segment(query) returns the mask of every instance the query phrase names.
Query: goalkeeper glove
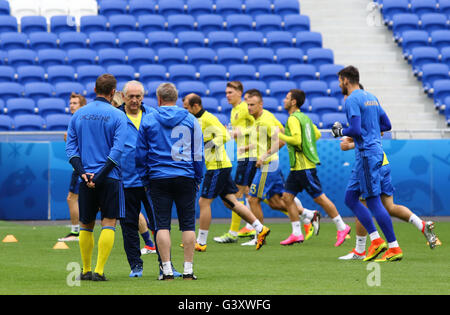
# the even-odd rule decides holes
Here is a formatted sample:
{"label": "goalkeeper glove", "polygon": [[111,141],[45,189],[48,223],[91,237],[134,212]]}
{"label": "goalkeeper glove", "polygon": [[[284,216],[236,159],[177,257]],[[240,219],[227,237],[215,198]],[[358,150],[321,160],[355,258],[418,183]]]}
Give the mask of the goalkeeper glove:
{"label": "goalkeeper glove", "polygon": [[332,127],[331,130],[332,135],[336,138],[338,137],[342,137],[343,135],[343,128],[341,123],[339,122],[335,122]]}

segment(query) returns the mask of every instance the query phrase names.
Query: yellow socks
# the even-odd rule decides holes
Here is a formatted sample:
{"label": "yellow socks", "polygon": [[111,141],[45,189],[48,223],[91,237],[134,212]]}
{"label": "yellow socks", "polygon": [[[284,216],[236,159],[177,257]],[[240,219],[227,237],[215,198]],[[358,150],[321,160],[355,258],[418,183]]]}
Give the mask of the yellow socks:
{"label": "yellow socks", "polygon": [[101,232],[98,243],[98,251],[97,264],[95,270],[99,275],[103,275],[105,265],[108,259],[114,244],[115,234],[115,227],[108,226],[104,226]]}
{"label": "yellow socks", "polygon": [[230,228],[230,231],[237,232],[239,231],[241,221],[241,217],[236,213],[233,210],[232,213]]}
{"label": "yellow socks", "polygon": [[93,248],[94,246],[94,241],[93,230],[91,230],[82,228],[80,229],[79,238],[79,244],[81,255],[83,266],[83,274],[92,270],[91,264]]}

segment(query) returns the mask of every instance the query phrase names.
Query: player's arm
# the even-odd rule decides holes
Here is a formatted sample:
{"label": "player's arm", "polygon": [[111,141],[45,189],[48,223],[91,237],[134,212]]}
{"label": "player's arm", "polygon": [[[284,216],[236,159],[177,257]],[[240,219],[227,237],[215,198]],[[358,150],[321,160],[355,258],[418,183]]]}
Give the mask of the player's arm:
{"label": "player's arm", "polygon": [[[146,135],[146,126],[141,123],[141,125],[139,129],[137,138],[135,154],[135,159],[136,171],[142,182],[145,187],[149,185],[149,178],[150,170],[148,166],[149,165],[148,160],[148,153],[149,149],[147,140]],[[203,142],[201,145],[203,146]]]}
{"label": "player's arm", "polygon": [[89,178],[87,177],[86,172],[82,164],[81,156],[79,151],[77,134],[75,130],[75,122],[76,118],[73,116],[69,123],[67,135],[66,146],[66,154],[69,159],[69,163],[71,164],[73,168],[83,180],[83,181],[88,182]]}
{"label": "player's arm", "polygon": [[301,131],[300,122],[295,117],[291,116],[288,119],[287,124],[288,122],[289,129],[291,132],[291,136],[286,135],[286,134],[281,132],[279,133],[278,134],[279,139],[286,143],[287,143],[294,146],[300,146],[301,144]]}
{"label": "player's arm", "polygon": [[392,126],[390,121],[387,115],[381,106],[380,107],[381,112],[380,115],[380,131],[383,132],[388,131],[392,129]]}
{"label": "player's arm", "polygon": [[351,150],[355,148],[355,144],[353,138],[346,136],[345,136],[341,138],[341,140],[340,147],[342,151],[346,151]]}
{"label": "player's arm", "polygon": [[226,129],[214,115],[211,120],[208,122],[208,126],[204,129],[205,139],[205,148],[210,149],[217,148],[223,145],[231,139]]}
{"label": "player's arm", "polygon": [[205,163],[204,152],[204,145],[203,134],[200,126],[197,120],[198,119],[194,119],[194,131],[192,136],[193,138],[192,144],[194,148],[191,150],[192,154],[193,163],[194,169],[194,178],[197,186],[202,182],[203,176],[203,171]]}
{"label": "player's arm", "polygon": [[284,133],[284,128],[282,124],[278,121],[277,120],[276,126],[271,126],[270,128],[271,136],[271,146],[268,150],[268,151],[263,154],[262,155],[260,159],[263,162],[267,159],[272,155],[278,152],[286,143],[286,142],[280,139],[279,138],[278,134],[280,133]]}

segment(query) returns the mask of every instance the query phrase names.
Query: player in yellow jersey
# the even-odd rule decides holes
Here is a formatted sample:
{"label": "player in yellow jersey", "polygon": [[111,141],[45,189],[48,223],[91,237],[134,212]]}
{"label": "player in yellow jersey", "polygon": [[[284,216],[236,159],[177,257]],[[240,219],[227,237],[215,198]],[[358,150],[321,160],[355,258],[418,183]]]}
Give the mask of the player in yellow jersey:
{"label": "player in yellow jersey", "polygon": [[[280,140],[287,142],[291,167],[289,176],[286,182],[286,191],[282,198],[288,206],[292,206],[292,200],[301,190],[306,190],[316,203],[321,206],[334,222],[337,229],[337,240],[334,246],[340,246],[345,240],[351,229],[343,220],[333,202],[322,191],[321,184],[316,171],[316,164],[320,164],[315,141],[321,137],[321,135],[317,128],[305,114],[301,113],[300,109],[305,100],[305,94],[302,90],[292,89],[287,94],[284,100],[284,108],[288,111],[290,115],[286,124],[285,133],[279,133]],[[295,238],[292,234],[285,242],[289,244]]]}
{"label": "player in yellow jersey", "polygon": [[209,228],[211,221],[211,203],[217,197],[221,198],[225,206],[235,212],[255,229],[257,234],[256,250],[265,244],[265,239],[270,232],[270,229],[263,225],[246,206],[238,201],[235,195],[238,191],[236,185],[231,177],[232,164],[223,145],[230,139],[226,129],[215,116],[208,112],[203,108],[201,98],[197,95],[192,93],[183,98],[183,106],[192,114],[197,118],[202,129],[205,146],[205,160],[207,171],[204,178],[199,203],[200,209],[199,228],[196,247],[196,251],[205,251],[206,247]]}

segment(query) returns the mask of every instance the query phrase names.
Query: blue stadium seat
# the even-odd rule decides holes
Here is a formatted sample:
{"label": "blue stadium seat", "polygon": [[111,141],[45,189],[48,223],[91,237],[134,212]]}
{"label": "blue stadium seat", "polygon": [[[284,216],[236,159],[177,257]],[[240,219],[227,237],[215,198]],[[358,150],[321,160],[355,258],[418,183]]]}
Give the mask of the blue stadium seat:
{"label": "blue stadium seat", "polygon": [[441,62],[448,65],[450,68],[450,47],[445,47],[441,49]]}
{"label": "blue stadium seat", "polygon": [[223,25],[224,21],[222,16],[217,14],[204,14],[197,16],[197,30],[202,32],[207,36],[210,32],[219,31],[223,31]]}
{"label": "blue stadium seat", "polygon": [[274,115],[280,122],[283,126],[286,125],[287,121],[289,117],[289,116],[290,115],[285,112],[275,112]]}
{"label": "blue stadium seat", "polygon": [[298,85],[302,82],[304,81],[315,80],[317,79],[316,70],[315,66],[308,64],[293,64],[288,68],[289,76],[289,80],[291,80],[297,84]]}
{"label": "blue stadium seat", "polygon": [[419,23],[420,21],[419,16],[415,15],[417,14],[407,13],[401,13],[393,16],[392,21],[392,29],[394,38],[397,40],[402,37],[403,31],[419,30]]}
{"label": "blue stadium seat", "polygon": [[59,35],[59,47],[62,49],[66,50],[80,48],[87,48],[87,37],[85,33],[79,32],[75,32],[70,31],[68,32],[61,32]]}
{"label": "blue stadium seat", "polygon": [[437,3],[436,0],[410,0],[411,4],[411,12],[420,16],[427,13],[434,13],[438,11],[437,7]]}
{"label": "blue stadium seat", "polygon": [[45,118],[47,115],[54,114],[63,114],[67,112],[67,109],[66,104],[63,99],[57,98],[42,98],[37,101],[37,105],[38,113],[40,116]]}
{"label": "blue stadium seat", "polygon": [[187,54],[188,62],[193,65],[197,67],[204,64],[211,64],[215,63],[216,53],[213,49],[204,47],[200,47],[202,48],[193,48],[187,49]]}
{"label": "blue stadium seat", "polygon": [[19,115],[15,117],[14,118],[14,123],[15,131],[40,131],[44,130],[44,126],[45,122],[43,118],[41,116],[33,114],[22,114],[24,115]]}
{"label": "blue stadium seat", "polygon": [[408,57],[410,54],[412,49],[416,47],[427,46],[428,46],[429,42],[429,37],[428,32],[421,30],[417,30],[413,31],[404,31],[402,35],[401,42],[404,57]]}
{"label": "blue stadium seat", "polygon": [[220,64],[203,64],[198,67],[199,76],[199,80],[208,84],[212,81],[223,81],[227,80],[227,70],[225,66]]}
{"label": "blue stadium seat", "polygon": [[445,64],[439,63],[431,63],[429,64],[424,64],[422,67],[422,78],[421,76],[424,91],[428,91],[431,87],[432,89],[433,83],[437,80],[441,80],[450,79],[449,71],[449,67]]}
{"label": "blue stadium seat", "polygon": [[116,34],[112,32],[108,31],[102,31],[98,32],[91,32],[89,35],[89,46],[90,48],[98,51],[98,50],[108,48],[116,48]]}
{"label": "blue stadium seat", "polygon": [[293,47],[288,47],[286,48],[280,48],[276,50],[276,55],[277,59],[276,59],[279,64],[282,64],[288,67],[295,64],[302,64],[304,61],[304,53],[302,49]]}
{"label": "blue stadium seat", "polygon": [[177,33],[183,31],[193,31],[195,30],[194,23],[195,25],[195,20],[193,16],[182,14],[176,14],[172,15],[167,16],[167,23],[168,31],[170,31],[174,33]]}
{"label": "blue stadium seat", "polygon": [[387,24],[392,21],[392,17],[396,14],[403,13],[409,13],[409,1],[407,0],[383,0],[383,5],[381,10],[385,24]]}
{"label": "blue stadium seat", "polygon": [[137,21],[135,16],[127,14],[116,14],[118,15],[113,15],[109,17],[109,31],[113,32],[117,34],[120,32],[129,31],[135,31],[137,24],[136,26]]}
{"label": "blue stadium seat", "polygon": [[256,89],[260,91],[263,96],[269,95],[267,93],[267,91],[268,87],[266,83],[262,81],[258,80],[246,80],[241,82],[243,86],[244,90],[244,92],[249,90],[252,89]]}
{"label": "blue stadium seat", "polygon": [[263,47],[264,45],[264,35],[262,32],[252,31],[242,31],[238,33],[237,33],[236,37],[237,39],[239,48],[240,48],[246,51],[251,48]]}
{"label": "blue stadium seat", "polygon": [[129,3],[129,13],[136,17],[137,17],[144,15],[153,14],[157,13],[155,8],[156,2],[153,0],[130,0]]}
{"label": "blue stadium seat", "polygon": [[328,96],[328,86],[326,82],[317,80],[305,80],[307,81],[302,81],[300,84],[300,89],[304,91],[306,95],[306,98],[311,102],[315,97],[319,97]]}
{"label": "blue stadium seat", "polygon": [[179,92],[179,98],[181,98],[185,96],[190,93],[194,93],[200,96],[201,97],[207,96],[207,92],[208,90],[206,84],[202,82],[198,81],[183,81],[179,83],[178,83],[177,87]]}
{"label": "blue stadium seat", "polygon": [[88,35],[93,32],[107,31],[107,24],[108,22],[106,17],[102,15],[89,15],[87,16],[81,16],[80,19],[80,31]]}
{"label": "blue stadium seat", "polygon": [[430,36],[431,38],[431,45],[439,49],[440,51],[442,48],[449,47],[450,45],[450,30],[439,30],[437,31],[433,31]]}
{"label": "blue stadium seat", "polygon": [[60,49],[43,49],[38,51],[37,55],[38,61],[40,65],[46,68],[53,65],[62,65],[66,64],[66,59],[67,55],[65,50]]}
{"label": "blue stadium seat", "polygon": [[148,106],[156,109],[158,108],[157,99],[154,98],[144,97],[143,101],[143,105],[144,104]]}
{"label": "blue stadium seat", "polygon": [[34,32],[29,34],[29,38],[30,48],[34,50],[58,48],[57,43],[58,39],[56,34],[52,33],[49,33],[45,31],[46,32]]}
{"label": "blue stadium seat", "polygon": [[4,115],[0,115],[0,131],[11,131],[13,128],[13,121],[11,117]]}
{"label": "blue stadium seat", "polygon": [[2,65],[0,65],[0,82],[11,82],[15,81],[15,68],[10,66]]}
{"label": "blue stadium seat", "polygon": [[295,40],[295,46],[301,49],[305,52],[309,49],[314,48],[321,48],[322,46],[322,41],[323,41],[321,33],[312,31],[303,31],[296,33]]}
{"label": "blue stadium seat", "polygon": [[187,0],[187,14],[197,17],[200,15],[207,14],[212,14],[213,12],[213,2],[210,0]]}
{"label": "blue stadium seat", "polygon": [[321,115],[322,127],[324,129],[331,129],[332,125],[336,122],[340,122],[343,126],[348,126],[347,118],[345,113],[323,113],[325,114]]}
{"label": "blue stadium seat", "polygon": [[215,114],[220,112],[219,103],[216,98],[210,97],[206,97],[202,98],[202,105],[205,110],[211,113]]}
{"label": "blue stadium seat", "polygon": [[5,0],[1,0],[0,3],[0,15],[6,15],[6,16],[10,15],[10,9],[9,2]]}
{"label": "blue stadium seat", "polygon": [[55,85],[55,97],[64,99],[67,103],[72,93],[84,94],[85,88],[81,83],[77,82],[60,82]]}
{"label": "blue stadium seat", "polygon": [[174,33],[166,31],[154,31],[147,34],[148,41],[148,45],[152,48],[156,50],[163,48],[174,47],[175,45],[175,38],[176,38]]}
{"label": "blue stadium seat", "polygon": [[27,42],[28,38],[26,34],[14,32],[4,32],[0,34],[0,45],[1,49],[5,50],[16,49],[26,49],[28,45]]}
{"label": "blue stadium seat", "polygon": [[157,53],[158,55],[158,62],[166,66],[167,67],[173,64],[184,64],[185,62],[185,52],[183,48],[167,47],[169,48],[164,48],[158,49]]}
{"label": "blue stadium seat", "polygon": [[127,1],[123,0],[109,0],[107,1],[103,1],[99,3],[99,12],[98,10],[99,15],[102,15],[108,17],[119,14],[126,14],[127,6]]}
{"label": "blue stadium seat", "polygon": [[289,92],[292,88],[293,89],[297,88],[296,84],[291,81],[281,80],[279,81],[273,81],[268,84],[270,92],[270,96],[276,98],[280,103],[281,104],[283,100]]}
{"label": "blue stadium seat", "polygon": [[147,40],[146,36],[143,32],[135,31],[123,31],[118,34],[118,46],[119,48],[127,50],[132,48],[145,47],[146,45]]}
{"label": "blue stadium seat", "polygon": [[120,81],[121,83],[130,81],[135,79],[135,71],[133,66],[129,65],[124,65],[114,64],[107,67],[107,72],[113,74],[119,84]]}
{"label": "blue stadium seat", "polygon": [[126,62],[126,54],[124,50],[119,48],[106,48],[104,49],[100,49],[98,52],[98,64],[106,68],[107,67],[111,65],[121,64],[125,64]]}
{"label": "blue stadium seat", "polygon": [[274,7],[274,13],[279,15],[284,16],[291,14],[300,14],[300,4],[298,0],[275,0],[273,1]]}
{"label": "blue stadium seat", "polygon": [[246,64],[232,64],[228,67],[229,79],[231,81],[239,81],[252,80],[256,80],[256,73],[257,69],[254,65]]}
{"label": "blue stadium seat", "polygon": [[21,32],[27,34],[29,34],[35,32],[47,32],[47,21],[45,17],[43,16],[23,16],[21,19]]}
{"label": "blue stadium seat", "polygon": [[151,64],[155,62],[155,52],[153,49],[145,47],[135,47],[137,48],[132,48],[128,49],[127,55],[128,57],[128,63],[134,66],[136,70],[137,69],[142,65],[147,64]]}
{"label": "blue stadium seat", "polygon": [[216,54],[217,52],[217,63],[220,64],[224,65],[227,67],[233,64],[241,64],[245,63],[245,54],[243,50],[243,49],[235,47],[232,47],[228,48],[221,48],[217,49]]}
{"label": "blue stadium seat", "polygon": [[32,114],[33,116],[36,112],[35,111],[36,108],[34,99],[28,98],[10,98],[6,103],[6,112],[9,116],[13,118],[18,115],[28,114]]}
{"label": "blue stadium seat", "polygon": [[215,13],[226,17],[227,16],[231,14],[239,14],[243,13],[241,0],[216,0],[216,8]]}
{"label": "blue stadium seat", "polygon": [[433,84],[433,97],[436,108],[438,108],[443,104],[446,97],[450,96],[450,79],[445,79],[447,80],[436,80]]}
{"label": "blue stadium seat", "polygon": [[332,50],[327,48],[311,48],[307,50],[307,63],[314,65],[317,68],[322,65],[325,64],[333,64],[334,62],[334,55]]}
{"label": "blue stadium seat", "polygon": [[215,32],[210,32],[208,35],[208,43],[209,47],[216,50],[221,48],[230,47],[234,46],[234,41],[235,37],[233,32],[227,31],[213,31]]}
{"label": "blue stadium seat", "polygon": [[327,82],[328,86],[332,81],[334,81],[338,80],[338,72],[344,68],[344,66],[343,65],[335,64],[324,64],[320,66],[319,65],[318,71],[319,69],[319,76],[320,80]]}
{"label": "blue stadium seat", "polygon": [[[94,99],[96,97],[95,88],[95,82],[89,82],[83,86],[85,86],[86,95],[85,93],[86,100],[87,99]],[[116,89],[119,91],[119,87],[118,85]],[[67,100],[70,101],[70,99]]]}
{"label": "blue stadium seat", "polygon": [[322,115],[325,113],[331,113],[340,111],[339,103],[338,99],[337,99],[333,97],[316,97],[311,100],[311,112],[316,113],[320,115]]}
{"label": "blue stadium seat", "polygon": [[60,33],[65,32],[76,32],[77,28],[76,23],[70,23],[72,17],[67,15],[55,15],[50,18],[50,32],[54,33],[59,35]]}
{"label": "blue stadium seat", "polygon": [[421,16],[421,28],[429,33],[439,30],[444,30],[448,28],[447,20],[447,16],[445,14],[437,13],[426,13]]}
{"label": "blue stadium seat", "polygon": [[10,49],[12,50],[8,50],[7,56],[8,60],[8,65],[12,66],[17,68],[17,67],[25,65],[32,65],[36,64],[36,58],[37,56],[35,51],[30,49]]}
{"label": "blue stadium seat", "polygon": [[329,92],[330,96],[334,97],[338,99],[340,104],[343,104],[344,102],[343,100],[344,96],[340,87],[338,81],[334,81],[329,84]]}
{"label": "blue stadium seat", "polygon": [[247,31],[252,31],[253,29],[253,20],[252,16],[245,14],[231,14],[226,17],[225,22],[226,20],[226,30],[229,31],[234,32],[236,35],[238,32]]}
{"label": "blue stadium seat", "polygon": [[423,65],[429,63],[439,63],[439,51],[437,48],[433,47],[416,47],[411,50],[411,64],[415,75],[417,75],[423,70],[421,70]]}
{"label": "blue stadium seat", "polygon": [[35,82],[41,82],[45,81],[45,70],[42,66],[34,65],[30,65],[26,66],[23,66],[17,67],[16,72],[17,70],[17,81],[21,84],[23,84]]}
{"label": "blue stadium seat", "polygon": [[284,65],[276,64],[265,64],[267,65],[263,65],[259,66],[258,70],[259,74],[259,79],[268,82],[282,80],[286,80],[286,74],[287,70],[285,66]]}
{"label": "blue stadium seat", "polygon": [[1,82],[0,85],[0,97],[5,103],[8,99],[13,98],[17,98],[22,97],[23,91],[24,93],[24,88],[21,84],[14,82]]}
{"label": "blue stadium seat", "polygon": [[254,17],[261,14],[272,14],[271,2],[268,0],[246,0],[245,3],[245,13],[254,16]]}
{"label": "blue stadium seat", "polygon": [[145,84],[148,84],[153,81],[166,81],[167,77],[166,78],[167,69],[165,66],[156,64],[151,64],[149,65],[143,65],[139,67],[139,80]]}
{"label": "blue stadium seat", "polygon": [[310,31],[310,20],[309,16],[305,15],[293,14],[289,14],[285,16],[284,17],[284,28],[285,30],[290,32],[295,36],[298,32],[305,31]]}
{"label": "blue stadium seat", "polygon": [[182,31],[177,34],[178,41],[178,47],[182,48],[186,50],[191,48],[202,47],[205,45],[205,37],[203,33],[198,31]]}
{"label": "blue stadium seat", "polygon": [[213,97],[217,99],[219,99],[224,98],[226,94],[225,93],[227,81],[225,80],[217,80],[209,82],[208,86],[209,90],[209,97]]}
{"label": "blue stadium seat", "polygon": [[155,15],[142,15],[138,17],[138,29],[143,32],[148,33],[158,31],[164,31],[165,29],[165,22],[166,24],[165,18],[159,15],[153,14]]}
{"label": "blue stadium seat", "polygon": [[158,13],[166,17],[173,15],[180,14],[184,14],[185,12],[184,5],[184,1],[182,0],[168,0],[164,1],[159,1],[158,6],[159,4]]}
{"label": "blue stadium seat", "polygon": [[314,113],[306,113],[306,114],[311,120],[318,128],[322,126],[321,125],[320,116],[318,114]]}
{"label": "blue stadium seat", "polygon": [[248,49],[247,54],[247,62],[257,67],[263,64],[270,64],[274,63],[274,50],[271,48],[262,47],[258,47],[256,48],[252,48]]}
{"label": "blue stadium seat", "polygon": [[7,32],[17,32],[18,30],[17,20],[15,16],[11,16],[7,15],[8,16],[3,15],[1,16],[0,17],[0,33]]}
{"label": "blue stadium seat", "polygon": [[32,83],[28,83],[24,85],[24,96],[30,98],[31,98],[36,102],[38,101],[37,100],[41,98],[52,97],[55,91],[55,90],[52,84],[45,82],[34,82]]}
{"label": "blue stadium seat", "polygon": [[282,25],[283,21],[281,17],[281,16],[274,14],[261,14],[263,15],[259,15],[255,16],[255,30],[264,33],[262,34],[267,34],[268,32],[275,31],[281,31],[283,30]]}
{"label": "blue stadium seat", "polygon": [[92,65],[96,64],[97,53],[92,49],[84,48],[86,49],[72,49],[67,52],[67,54],[68,64],[74,66],[72,67],[77,67],[81,65]]}
{"label": "blue stadium seat", "polygon": [[53,131],[66,131],[68,127],[72,115],[68,114],[60,113],[62,114],[50,114],[46,116],[45,121],[46,126],[46,130]]}
{"label": "blue stadium seat", "polygon": [[222,125],[226,126],[230,123],[230,119],[229,115],[228,115],[221,113],[216,113],[215,115],[218,119]]}
{"label": "blue stadium seat", "polygon": [[171,82],[178,83],[182,81],[194,81],[197,79],[196,76],[196,67],[192,65],[186,64],[175,64],[168,67],[169,79]]}
{"label": "blue stadium seat", "polygon": [[450,15],[450,0],[439,0],[439,12],[448,15],[446,16]]}
{"label": "blue stadium seat", "polygon": [[282,111],[282,106],[281,106],[278,99],[274,97],[264,97],[263,104],[264,109],[265,109],[273,113],[280,112]]}
{"label": "blue stadium seat", "polygon": [[291,33],[286,31],[273,31],[266,34],[267,41],[267,45],[272,48],[275,49],[287,47],[293,47],[293,38]]}
{"label": "blue stadium seat", "polygon": [[78,82],[79,82],[84,85],[85,85],[90,82],[95,82],[98,77],[102,74],[106,73],[106,69],[104,67],[97,65],[81,65],[76,68],[77,78]]}

